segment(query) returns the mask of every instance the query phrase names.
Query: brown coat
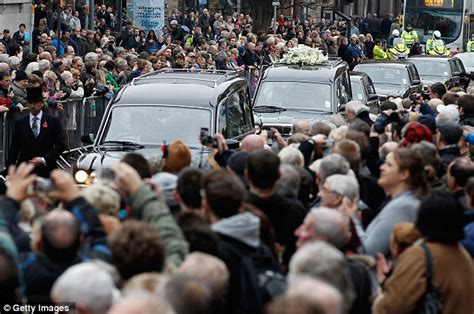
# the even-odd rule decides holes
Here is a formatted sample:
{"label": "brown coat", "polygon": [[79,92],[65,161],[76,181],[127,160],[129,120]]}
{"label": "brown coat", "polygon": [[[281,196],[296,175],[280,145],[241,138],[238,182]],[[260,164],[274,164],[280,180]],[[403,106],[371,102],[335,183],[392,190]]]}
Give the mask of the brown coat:
{"label": "brown coat", "polygon": [[[429,242],[428,246],[432,255],[433,262],[433,273],[432,282],[435,288],[441,295],[441,299],[444,314],[470,314],[474,312],[474,270],[473,263],[469,255],[459,244],[451,245]],[[415,308],[417,303],[423,296],[426,290],[425,265],[424,251],[420,245],[414,245],[401,255],[392,275],[385,283],[383,297],[374,306],[374,314],[385,314],[392,313],[396,314],[411,313]]]}

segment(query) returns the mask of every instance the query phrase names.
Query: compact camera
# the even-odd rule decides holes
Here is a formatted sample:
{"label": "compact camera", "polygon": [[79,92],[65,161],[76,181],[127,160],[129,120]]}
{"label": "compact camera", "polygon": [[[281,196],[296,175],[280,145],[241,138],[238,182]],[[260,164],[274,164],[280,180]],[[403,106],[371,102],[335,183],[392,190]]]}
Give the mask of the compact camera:
{"label": "compact camera", "polygon": [[38,177],[33,184],[33,191],[37,194],[45,194],[51,192],[53,189],[54,191],[54,183],[49,179]]}
{"label": "compact camera", "polygon": [[203,146],[212,146],[213,148],[217,148],[218,146],[217,139],[214,137],[209,135],[209,129],[207,128],[201,128],[200,133],[200,141]]}

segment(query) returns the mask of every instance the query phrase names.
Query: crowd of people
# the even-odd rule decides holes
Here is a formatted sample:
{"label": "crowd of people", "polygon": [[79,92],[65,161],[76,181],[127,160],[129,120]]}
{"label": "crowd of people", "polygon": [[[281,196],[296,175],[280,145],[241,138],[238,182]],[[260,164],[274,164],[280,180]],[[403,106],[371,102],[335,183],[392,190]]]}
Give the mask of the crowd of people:
{"label": "crowd of people", "polygon": [[[442,308],[443,313],[474,313],[474,150],[474,93],[457,88],[448,91],[443,83],[433,83],[427,101],[421,95],[384,101],[377,116],[360,101],[349,101],[343,114],[334,114],[319,122],[296,121],[287,139],[275,129],[245,136],[237,152],[228,148],[224,136],[215,134],[217,147],[210,147],[208,172],[191,165],[191,150],[180,140],[163,147],[163,153],[148,160],[139,154],[129,153],[88,186],[79,190],[70,174],[61,170],[50,171],[51,184],[35,176],[35,163],[23,163],[9,167],[6,185],[0,188],[0,302],[11,304],[26,300],[29,304],[73,302],[80,313],[335,313],[412,313],[428,307]],[[279,19],[277,28],[261,35],[252,33],[252,18],[243,14],[225,16],[205,10],[183,18],[178,10],[171,14],[162,35],[146,34],[128,24],[116,38],[112,34],[106,8],[100,7],[97,30],[65,29],[60,40],[50,34],[43,19],[39,20],[30,43],[10,39],[6,30],[0,46],[0,94],[3,110],[20,110],[41,103],[41,94],[34,99],[27,92],[42,86],[45,110],[62,110],[59,100],[112,94],[133,78],[163,68],[248,70],[270,63],[300,43],[326,50],[329,55],[348,49],[344,23],[306,22],[296,25],[289,19]],[[367,24],[376,41],[392,32]],[[52,164],[44,158],[37,163]]]}
{"label": "crowd of people", "polygon": [[238,151],[229,150],[222,135],[215,135],[217,146],[209,156],[210,171],[191,166],[191,150],[181,141],[172,142],[160,155],[147,160],[140,154],[130,153],[90,185],[80,190],[71,175],[63,170],[52,170],[50,188],[38,188],[34,162],[11,166],[0,200],[0,266],[0,300],[6,304],[28,299],[29,304],[71,302],[84,313],[410,313],[427,306],[438,306],[446,313],[471,313],[474,309],[474,215],[474,166],[470,144],[474,142],[474,95],[455,90],[447,91],[442,82],[430,86],[430,101],[419,98],[395,99],[381,103],[381,113],[375,116],[358,100],[347,104],[345,115],[332,115],[325,120],[311,123],[306,120],[296,121],[290,138],[284,138],[274,128],[271,142],[267,131],[245,137]]}
{"label": "crowd of people", "polygon": [[[26,105],[24,99],[26,85],[42,86],[49,110],[61,109],[60,101],[78,99],[91,96],[104,96],[110,99],[116,91],[134,78],[154,71],[171,68],[194,70],[224,70],[249,71],[248,80],[255,81],[261,66],[267,66],[280,59],[291,48],[301,44],[321,49],[330,56],[339,56],[352,67],[362,60],[374,58],[374,48],[394,29],[401,29],[398,20],[389,16],[381,21],[374,15],[361,20],[356,19],[349,25],[342,20],[328,21],[323,19],[319,22],[309,16],[304,22],[281,16],[277,20],[274,27],[265,32],[257,32],[252,29],[253,22],[251,16],[240,13],[225,15],[218,12],[201,11],[184,14],[177,10],[170,14],[159,35],[152,30],[148,32],[135,28],[130,21],[125,21],[121,33],[114,32],[115,18],[110,7],[96,6],[96,27],[92,30],[87,29],[79,17],[79,12],[67,7],[62,10],[61,27],[57,27],[59,20],[55,14],[48,22],[44,5],[37,5],[35,13],[35,29],[29,34],[24,23],[11,35],[10,30],[4,28],[0,43],[0,111],[23,110]],[[350,33],[352,38],[345,37]]]}

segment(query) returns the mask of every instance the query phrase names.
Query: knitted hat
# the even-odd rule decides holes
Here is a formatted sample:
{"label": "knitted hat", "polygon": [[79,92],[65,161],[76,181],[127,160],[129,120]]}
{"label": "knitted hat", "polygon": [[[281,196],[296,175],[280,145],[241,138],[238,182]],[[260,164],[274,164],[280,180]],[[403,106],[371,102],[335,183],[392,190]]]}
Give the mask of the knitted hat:
{"label": "knitted hat", "polygon": [[29,80],[28,76],[25,71],[21,70],[17,70],[15,73],[15,81]]}
{"label": "knitted hat", "polygon": [[181,141],[177,141],[168,146],[167,151],[164,168],[164,171],[175,173],[177,173],[182,169],[187,166],[191,165],[191,153],[187,145]]}
{"label": "knitted hat", "polygon": [[416,122],[412,122],[414,123],[409,124],[405,131],[404,139],[402,143],[403,146],[407,146],[414,143],[418,143],[422,141],[426,141],[431,142],[432,140],[432,133],[428,127],[423,124]]}

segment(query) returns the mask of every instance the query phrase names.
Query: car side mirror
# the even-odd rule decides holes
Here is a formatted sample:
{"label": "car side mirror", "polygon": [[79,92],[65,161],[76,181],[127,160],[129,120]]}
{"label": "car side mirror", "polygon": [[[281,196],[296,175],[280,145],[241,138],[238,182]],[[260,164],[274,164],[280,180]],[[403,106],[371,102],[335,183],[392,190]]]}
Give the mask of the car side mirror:
{"label": "car side mirror", "polygon": [[368,96],[368,100],[371,101],[379,100],[380,99],[379,95],[375,94],[371,94]]}
{"label": "car side mirror", "polygon": [[474,72],[470,72],[468,75],[469,78],[470,76],[470,79],[474,80]]}
{"label": "car side mirror", "polygon": [[239,148],[240,146],[240,142],[236,140],[232,139],[226,139],[226,144],[230,150],[235,150]]}
{"label": "car side mirror", "polygon": [[85,134],[81,136],[81,142],[84,144],[88,145],[92,145],[94,142],[94,135],[92,134]]}

